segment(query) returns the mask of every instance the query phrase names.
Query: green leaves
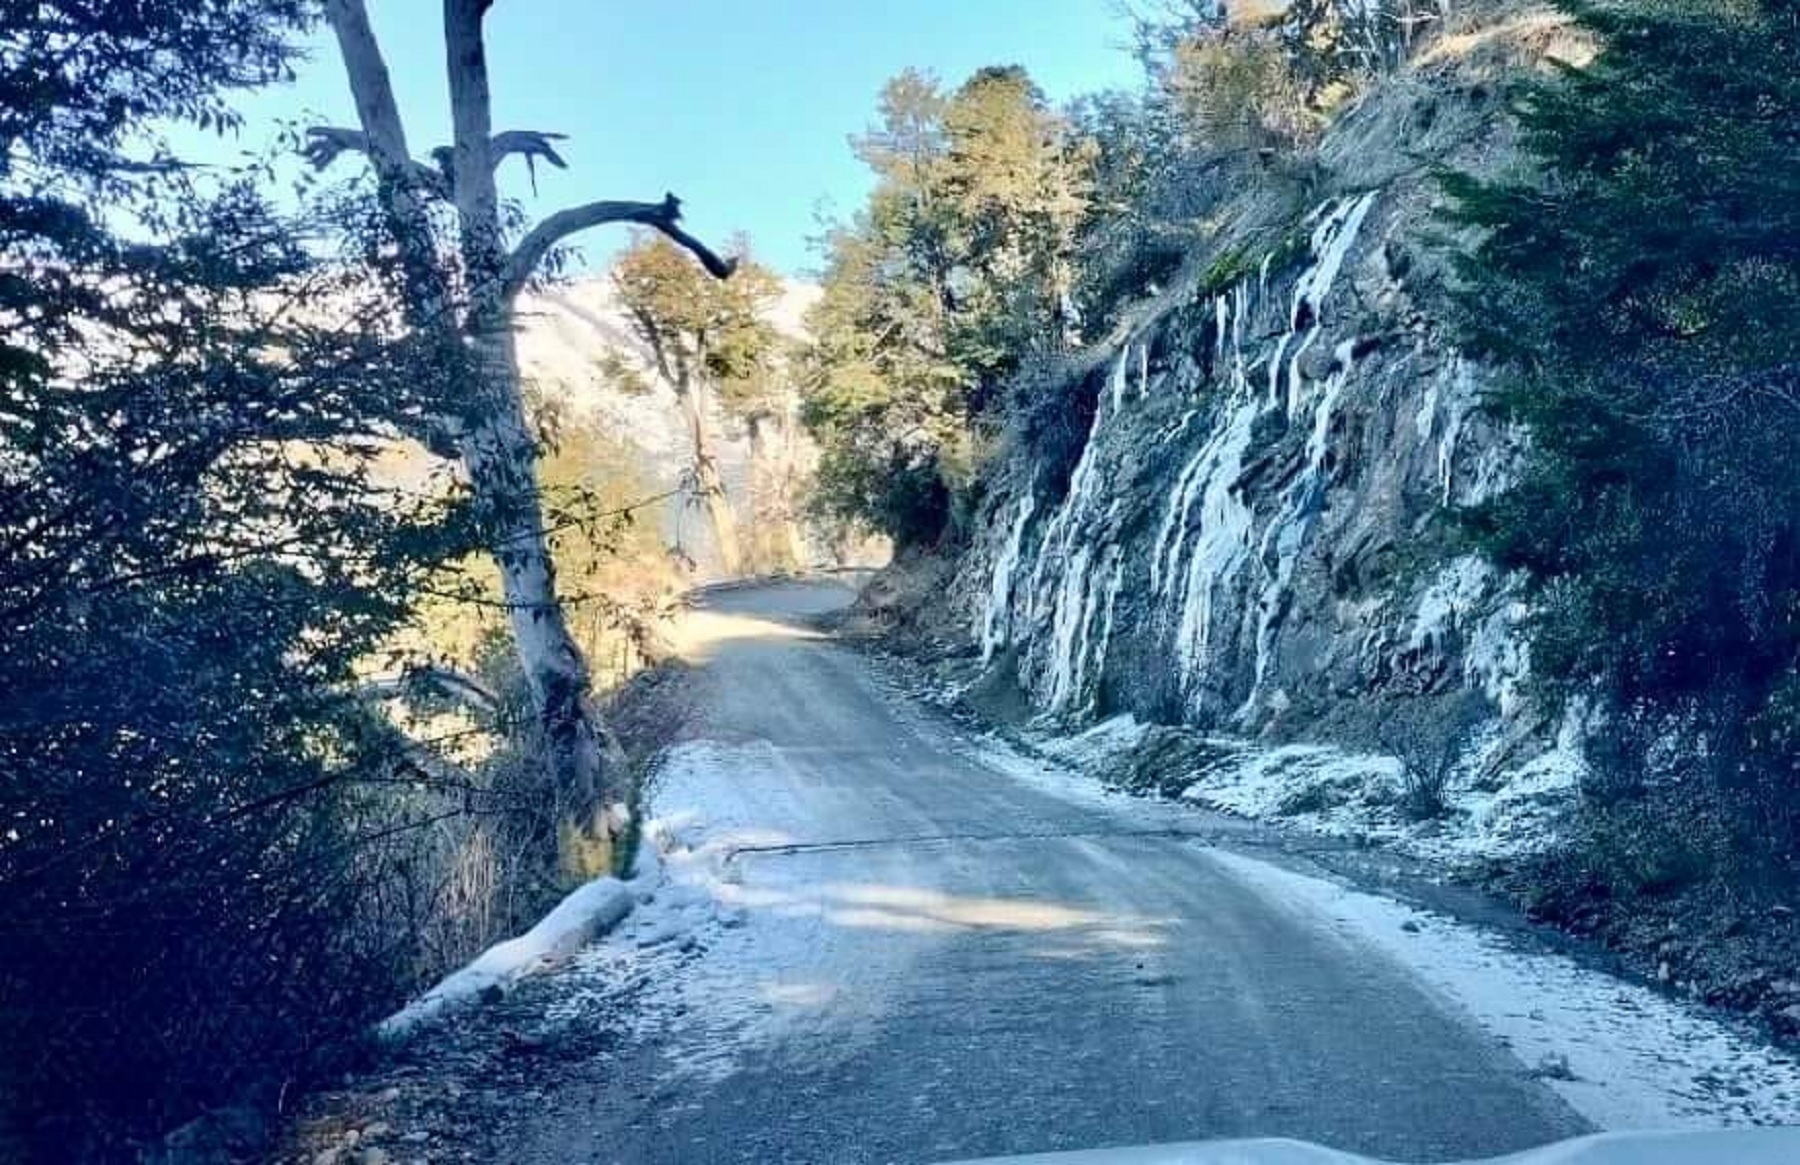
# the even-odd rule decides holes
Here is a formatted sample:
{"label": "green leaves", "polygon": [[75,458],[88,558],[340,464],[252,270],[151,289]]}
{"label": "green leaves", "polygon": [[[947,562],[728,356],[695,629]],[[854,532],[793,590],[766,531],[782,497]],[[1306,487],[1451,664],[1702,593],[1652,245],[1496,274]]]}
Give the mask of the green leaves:
{"label": "green leaves", "polygon": [[1531,174],[1489,181],[1447,175],[1454,219],[1476,230],[1479,241],[1461,263],[1464,342],[1512,370],[1494,404],[1532,430],[1531,454],[1518,487],[1470,518],[1472,526],[1504,564],[1528,568],[1546,593],[1532,642],[1538,672],[1552,689],[1593,695],[1655,723],[1683,721],[1711,735],[1710,765],[1723,778],[1741,758],[1747,725],[1800,664],[1800,637],[1791,620],[1774,617],[1800,600],[1800,464],[1793,455],[1800,410],[1793,388],[1800,365],[1800,316],[1786,307],[1800,289],[1800,33],[1794,0],[1745,0],[1727,5],[1668,0],[1652,4],[1568,4],[1570,11],[1604,47],[1591,65],[1524,83],[1515,106]]}
{"label": "green leaves", "polygon": [[440,409],[441,376],[417,348],[394,342],[378,267],[326,263],[308,249],[313,224],[277,212],[249,180],[198,187],[157,155],[147,118],[232,126],[226,91],[281,74],[308,6],[279,0],[144,0],[80,3],[11,4],[0,44],[0,392],[0,796],[0,926],[10,955],[0,970],[0,1044],[40,1049],[0,1096],[50,1141],[46,1156],[119,1156],[204,1107],[234,1102],[267,1072],[286,1079],[373,1017],[405,987],[414,939],[394,924],[404,889],[396,840],[424,820],[423,800],[371,794],[397,785],[408,754],[350,695],[361,665],[405,619],[419,578],[471,534],[455,490],[435,493],[385,454]]}
{"label": "green leaves", "polygon": [[879,124],[854,144],[879,178],[868,203],[852,221],[834,225],[823,241],[826,262],[821,299],[807,317],[812,340],[799,359],[807,423],[825,451],[816,496],[819,507],[836,519],[864,523],[910,543],[941,537],[953,511],[948,494],[966,484],[981,417],[997,403],[999,386],[1029,353],[1065,344],[1071,332],[1075,239],[1088,217],[1097,149],[1054,110],[1022,69],[1012,66],[982,69],[949,94],[931,77],[911,70],[891,80],[882,96]]}
{"label": "green leaves", "polygon": [[660,235],[640,234],[614,264],[611,276],[618,297],[640,338],[654,353],[664,375],[678,391],[685,391],[684,377],[699,377],[729,412],[742,416],[770,408],[780,393],[782,343],[768,315],[783,291],[778,277],[740,251],[735,274],[728,280],[716,280],[697,265],[685,252]]}

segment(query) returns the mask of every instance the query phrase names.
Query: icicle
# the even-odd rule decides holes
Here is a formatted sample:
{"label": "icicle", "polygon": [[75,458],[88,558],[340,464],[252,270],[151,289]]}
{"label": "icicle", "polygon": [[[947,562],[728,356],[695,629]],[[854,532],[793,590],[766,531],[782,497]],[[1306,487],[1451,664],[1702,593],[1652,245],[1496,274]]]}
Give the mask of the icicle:
{"label": "icicle", "polygon": [[[1200,528],[1192,544],[1180,602],[1175,644],[1179,671],[1185,690],[1196,680],[1209,652],[1212,605],[1215,591],[1233,577],[1246,556],[1253,515],[1234,487],[1242,469],[1258,407],[1254,400],[1240,401],[1196,460],[1197,473],[1189,491],[1198,494]],[[1181,546],[1178,538],[1167,568],[1172,572],[1181,562]]]}
{"label": "icicle", "polygon": [[[1254,712],[1262,696],[1273,653],[1275,637],[1300,553],[1323,501],[1328,482],[1325,470],[1331,428],[1339,399],[1353,372],[1355,339],[1341,342],[1334,351],[1334,367],[1316,404],[1307,443],[1305,468],[1283,493],[1281,508],[1265,529],[1256,559],[1266,573],[1254,612],[1256,618],[1253,681],[1249,694],[1234,715],[1240,721],[1247,720]],[[1273,570],[1266,565],[1273,559]]]}
{"label": "icicle", "polygon": [[1281,400],[1281,375],[1284,368],[1283,356],[1286,348],[1292,338],[1292,332],[1282,333],[1269,360],[1268,404],[1271,408]]}
{"label": "icicle", "polygon": [[[1105,519],[1094,520],[1100,485],[1097,466],[1104,423],[1121,408],[1128,379],[1130,348],[1128,344],[1119,352],[1107,393],[1113,401],[1113,409],[1098,408],[1086,444],[1071,475],[1067,493],[1044,532],[1031,582],[1031,618],[1034,624],[1048,616],[1048,637],[1032,640],[1028,671],[1035,678],[1030,686],[1049,712],[1065,712],[1084,696],[1090,642],[1103,592],[1091,576],[1095,564],[1091,546],[1085,541]],[[1105,514],[1113,514],[1121,502],[1114,498]]]}
{"label": "icicle", "polygon": [[1334,371],[1327,381],[1325,391],[1315,411],[1314,426],[1308,442],[1308,472],[1316,478],[1322,471],[1326,454],[1329,431],[1338,399],[1347,384],[1354,365],[1355,339],[1351,338],[1340,343],[1334,351]]}
{"label": "icicle", "polygon": [[1139,349],[1139,398],[1147,398],[1149,394],[1148,371],[1148,352],[1149,344],[1147,340]]}
{"label": "icicle", "polygon": [[1426,386],[1418,412],[1415,416],[1415,425],[1419,440],[1424,442],[1429,440],[1435,425],[1438,399],[1438,386],[1434,380]]}
{"label": "icicle", "polygon": [[1083,624],[1090,618],[1093,599],[1086,584],[1090,554],[1088,547],[1082,546],[1068,559],[1056,596],[1052,617],[1046,707],[1051,712],[1060,712],[1066,707],[1074,687],[1075,660]]}
{"label": "icicle", "polygon": [[[1301,362],[1322,330],[1321,309],[1378,194],[1372,191],[1358,197],[1324,204],[1311,217],[1318,219],[1309,241],[1314,262],[1299,277],[1293,290],[1289,313],[1289,335],[1283,337],[1271,359],[1269,401],[1271,406],[1280,401],[1281,360],[1287,355],[1287,378],[1286,411],[1290,419],[1297,419],[1304,397],[1300,374]],[[1290,337],[1304,327],[1304,333],[1297,348],[1290,354],[1286,354]]]}
{"label": "icicle", "polygon": [[1113,555],[1113,570],[1106,588],[1101,627],[1095,651],[1092,673],[1095,684],[1103,677],[1105,664],[1109,649],[1113,626],[1116,601],[1122,586],[1125,561],[1125,555],[1115,547]]}
{"label": "icicle", "polygon": [[1286,411],[1290,420],[1297,420],[1302,403],[1303,387],[1301,379],[1301,361],[1316,341],[1321,332],[1320,328],[1315,327],[1308,330],[1304,336],[1299,347],[1295,349],[1289,358],[1287,389]]}
{"label": "icicle", "polygon": [[1453,356],[1450,366],[1451,385],[1446,395],[1446,419],[1437,457],[1440,483],[1443,504],[1447,505],[1451,503],[1456,450],[1468,406],[1474,394],[1473,381],[1466,364],[1460,356]]}
{"label": "icicle", "polygon": [[994,564],[983,622],[982,659],[984,663],[990,660],[998,647],[1005,642],[1010,631],[1010,609],[1015,575],[1022,550],[1024,532],[1035,508],[1035,496],[1029,484],[1019,498],[1008,537]]}
{"label": "icicle", "polygon": [[1250,302],[1247,289],[1241,281],[1234,289],[1236,303],[1233,318],[1233,341],[1234,349],[1241,352],[1243,344],[1244,327],[1250,312]]}

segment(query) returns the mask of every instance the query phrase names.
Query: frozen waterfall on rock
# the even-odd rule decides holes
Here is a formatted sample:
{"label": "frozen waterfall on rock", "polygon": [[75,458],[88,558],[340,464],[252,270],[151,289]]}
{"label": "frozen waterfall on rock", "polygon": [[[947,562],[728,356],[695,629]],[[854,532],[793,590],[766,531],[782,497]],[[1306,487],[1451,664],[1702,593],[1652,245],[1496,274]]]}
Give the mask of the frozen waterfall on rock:
{"label": "frozen waterfall on rock", "polygon": [[[1126,343],[1115,360],[1107,390],[1098,401],[1088,437],[1069,481],[1066,495],[1045,529],[1026,598],[1029,622],[1036,625],[1047,619],[1047,633],[1032,636],[1023,664],[1028,683],[1048,714],[1087,711],[1092,705],[1094,685],[1103,664],[1117,592],[1123,577],[1123,556],[1117,545],[1095,546],[1093,527],[1099,517],[1104,483],[1097,464],[1102,452],[1102,431],[1125,407],[1131,344]],[[996,575],[1002,565],[1013,571],[1017,565],[996,564]]]}
{"label": "frozen waterfall on rock", "polygon": [[[1224,418],[1182,471],[1168,499],[1151,558],[1151,591],[1168,599],[1161,608],[1171,622],[1177,674],[1183,698],[1194,701],[1206,677],[1218,597],[1227,592],[1247,561],[1254,560],[1265,577],[1254,608],[1246,604],[1245,617],[1257,619],[1255,680],[1245,714],[1254,706],[1266,676],[1268,653],[1295,562],[1314,514],[1323,503],[1328,448],[1335,405],[1350,375],[1354,350],[1351,341],[1340,345],[1325,385],[1318,390],[1305,378],[1302,360],[1324,331],[1323,305],[1375,200],[1374,192],[1329,203],[1317,210],[1310,240],[1311,262],[1296,281],[1283,330],[1261,358],[1247,352],[1245,332],[1267,301],[1267,264],[1262,268],[1253,292],[1247,279],[1216,298],[1217,352],[1227,377]],[[1266,526],[1251,556],[1256,519],[1239,485],[1254,426],[1264,409],[1283,408],[1290,421],[1298,422],[1307,408],[1312,408],[1304,469],[1284,493],[1280,511]],[[1259,358],[1266,359],[1267,391],[1259,400],[1249,373]]]}
{"label": "frozen waterfall on rock", "polygon": [[[1047,715],[1083,715],[1094,711],[1121,592],[1142,590],[1174,668],[1174,689],[1192,712],[1208,683],[1213,639],[1229,619],[1243,619],[1256,651],[1255,683],[1242,712],[1248,716],[1261,694],[1296,560],[1327,493],[1336,405],[1354,370],[1355,342],[1340,342],[1322,381],[1306,361],[1327,330],[1325,303],[1378,196],[1366,193],[1331,200],[1309,215],[1309,256],[1284,304],[1271,295],[1271,255],[1255,271],[1214,296],[1205,315],[1211,325],[1211,377],[1196,384],[1175,420],[1159,420],[1155,444],[1181,465],[1155,516],[1132,512],[1148,505],[1118,482],[1122,460],[1149,452],[1129,447],[1142,431],[1119,422],[1140,401],[1166,418],[1169,406],[1152,400],[1149,337],[1124,342],[1096,399],[1093,423],[1061,503],[1040,522],[1035,483],[1026,485],[994,524],[999,537],[977,629],[985,662],[1007,645],[1022,646],[1018,677]],[[1306,437],[1301,464],[1270,513],[1256,513],[1241,484],[1259,420],[1277,410]],[[1147,556],[1130,554],[1127,534],[1141,516],[1154,531]],[[1192,454],[1176,452],[1185,439],[1200,439]],[[1250,586],[1237,589],[1246,568],[1256,571]]]}

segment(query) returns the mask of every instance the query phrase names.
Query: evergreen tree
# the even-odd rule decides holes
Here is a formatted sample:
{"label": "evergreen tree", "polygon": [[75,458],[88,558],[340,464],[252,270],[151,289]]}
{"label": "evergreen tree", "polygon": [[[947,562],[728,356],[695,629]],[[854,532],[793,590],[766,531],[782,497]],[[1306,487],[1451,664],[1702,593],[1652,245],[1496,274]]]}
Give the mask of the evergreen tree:
{"label": "evergreen tree", "polygon": [[1533,629],[1534,669],[1556,695],[1596,698],[1611,716],[1607,737],[1623,743],[1605,773],[1612,789],[1640,786],[1655,736],[1676,728],[1707,745],[1683,752],[1758,843],[1789,854],[1800,818],[1800,744],[1791,727],[1800,699],[1800,466],[1793,454],[1800,404],[1800,317],[1790,307],[1800,289],[1800,5],[1793,0],[1665,0],[1652,4],[1567,4],[1570,13],[1602,46],[1591,64],[1523,85],[1516,106],[1531,173],[1489,182],[1452,175],[1456,219],[1481,233],[1464,263],[1469,342],[1515,372],[1495,403],[1531,430],[1530,454],[1518,485],[1470,519],[1501,564],[1528,569],[1538,589],[1540,615]]}
{"label": "evergreen tree", "polygon": [[803,357],[806,420],[823,447],[816,492],[822,506],[839,518],[864,522],[909,544],[941,537],[951,520],[953,494],[970,482],[976,465],[974,422],[998,402],[997,389],[1028,354],[1078,340],[1073,257],[1077,235],[1089,212],[1094,150],[1017,66],[981,70],[951,94],[918,72],[902,73],[883,90],[880,124],[854,143],[879,180],[860,215],[828,232],[822,297],[808,321],[814,341]]}

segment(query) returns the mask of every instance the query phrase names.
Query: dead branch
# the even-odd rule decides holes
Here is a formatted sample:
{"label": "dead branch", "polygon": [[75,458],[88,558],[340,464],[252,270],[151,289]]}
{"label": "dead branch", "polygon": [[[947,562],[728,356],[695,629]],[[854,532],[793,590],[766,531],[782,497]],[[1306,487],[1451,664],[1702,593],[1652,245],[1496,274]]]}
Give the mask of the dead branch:
{"label": "dead branch", "polygon": [[496,170],[507,157],[517,154],[523,157],[527,165],[534,195],[536,191],[535,165],[538,158],[557,169],[567,169],[567,164],[551,143],[567,139],[565,134],[538,131],[512,130],[493,134],[489,139],[488,158],[490,169]]}
{"label": "dead branch", "polygon": [[[307,140],[301,155],[317,170],[325,170],[346,152],[371,156],[369,140],[365,132],[344,127],[317,126],[307,129]],[[420,161],[409,159],[406,172],[412,181],[428,193],[438,198],[449,199],[452,195],[451,182],[447,171]]]}
{"label": "dead branch", "polygon": [[617,201],[598,201],[560,211],[543,220],[526,235],[508,259],[503,292],[509,299],[519,293],[551,249],[564,239],[583,230],[612,223],[633,223],[654,228],[694,255],[711,275],[720,279],[730,278],[736,268],[736,260],[722,257],[680,227],[681,201],[671,193],[660,203]]}

